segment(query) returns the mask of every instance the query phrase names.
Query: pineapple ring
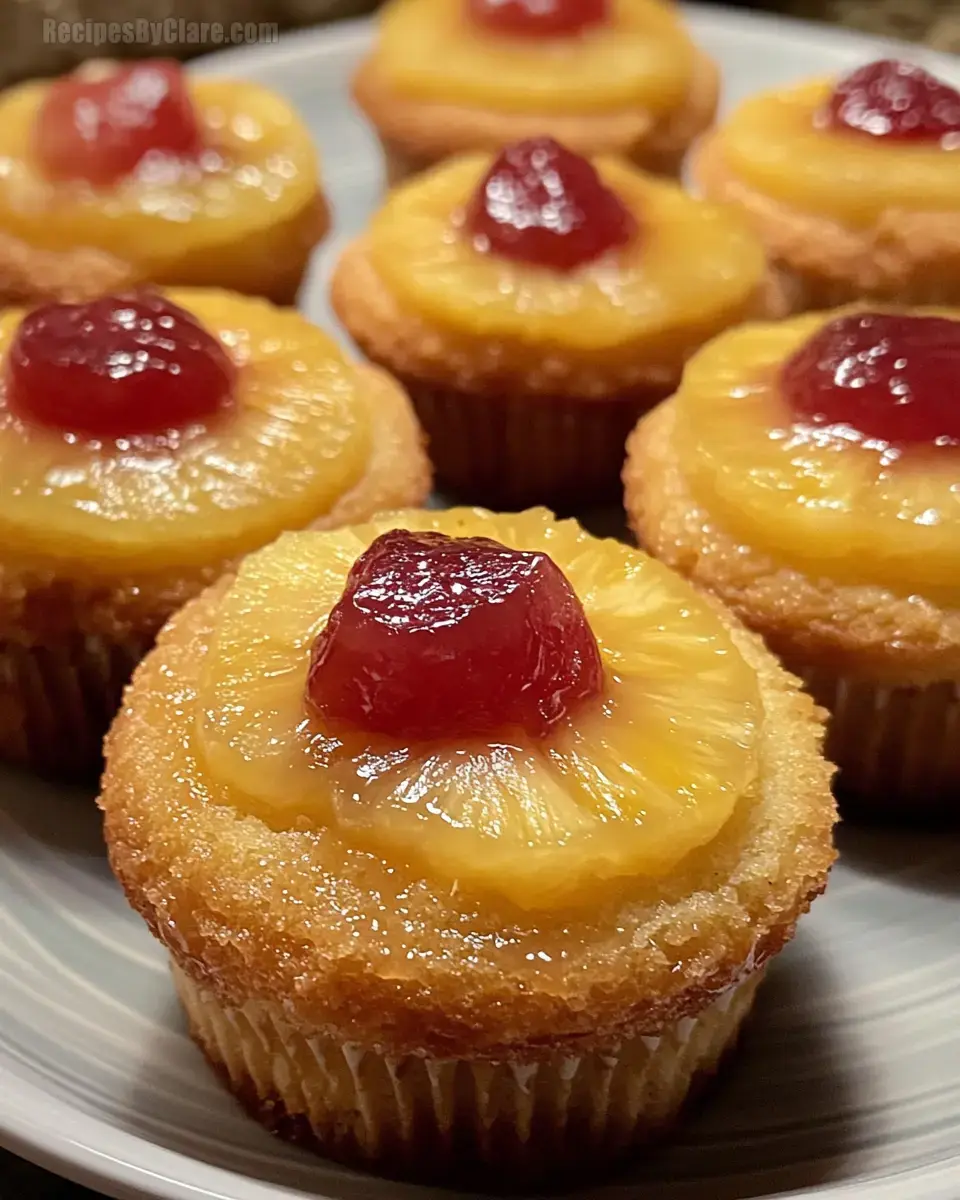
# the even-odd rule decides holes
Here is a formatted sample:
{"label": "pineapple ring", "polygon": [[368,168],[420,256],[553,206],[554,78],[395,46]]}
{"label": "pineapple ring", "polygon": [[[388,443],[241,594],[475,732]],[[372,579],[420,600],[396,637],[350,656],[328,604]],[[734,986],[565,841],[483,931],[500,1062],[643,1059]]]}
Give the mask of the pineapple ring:
{"label": "pineapple ring", "polygon": [[[774,374],[782,363],[826,322],[843,312],[863,310],[862,305],[825,314],[814,314],[776,324],[752,324],[724,334],[692,358],[674,401],[677,413],[676,443],[683,474],[696,498],[729,535],[779,562],[840,583],[882,585],[901,595],[920,590],[946,598],[957,596],[957,564],[960,553],[960,495],[957,488],[958,450],[944,448],[916,449],[888,463],[884,443],[852,442],[797,426],[778,392]],[[960,310],[918,309],[913,311],[960,320]]]}
{"label": "pineapple ring", "polygon": [[[89,571],[201,566],[248,551],[269,541],[281,529],[302,527],[325,512],[360,479],[369,457],[371,431],[361,377],[346,361],[332,340],[294,311],[217,291],[171,290],[165,293],[219,337],[240,368],[233,407],[207,429],[187,430],[171,441],[133,437],[103,446],[18,420],[0,400],[0,537],[11,552],[78,560]],[[11,309],[0,316],[0,366],[24,313]]]}
{"label": "pineapple ring", "polygon": [[816,114],[830,96],[835,80],[815,80],[789,89],[753,95],[732,114],[719,135],[725,165],[742,181],[766,195],[805,212],[832,217],[856,229],[871,226],[890,210],[921,212],[956,212],[960,206],[960,159],[957,152],[923,144],[896,144],[850,132],[821,129],[813,122]]}
{"label": "pineapple ring", "polygon": [[[456,885],[501,894],[524,908],[576,901],[596,880],[632,876],[662,877],[689,853],[715,839],[756,777],[760,700],[755,672],[746,664],[718,615],[682,581],[654,560],[616,542],[591,538],[574,521],[557,522],[542,508],[504,517],[461,508],[446,513],[406,512],[335,533],[289,534],[246,560],[221,604],[217,635],[202,668],[198,693],[197,748],[212,777],[227,788],[237,809],[279,830],[336,825],[355,847],[413,864]],[[310,646],[342,591],[350,566],[375,536],[397,526],[494,537],[516,548],[545,550],[561,565],[582,601],[601,650],[608,687],[601,706],[569,717],[544,743],[505,744],[482,739],[405,746],[363,735],[337,738],[305,716],[304,697]]]}
{"label": "pineapple ring", "polygon": [[208,150],[199,164],[181,164],[175,174],[143,171],[121,180],[107,191],[79,182],[49,182],[38,168],[32,154],[32,129],[47,86],[42,83],[29,83],[2,93],[0,107],[0,230],[49,251],[65,251],[81,246],[101,249],[124,261],[141,264],[145,277],[161,279],[168,264],[222,245],[230,245],[291,220],[311,202],[317,190],[318,159],[307,129],[284,100],[255,84],[223,80],[195,80],[189,85]]}
{"label": "pineapple ring", "polygon": [[573,38],[518,39],[485,32],[465,16],[463,0],[396,0],[385,9],[381,17],[376,58],[394,88],[408,98],[445,103],[458,103],[507,112],[584,114],[639,106],[657,115],[679,108],[688,94],[694,63],[693,46],[672,6],[657,0],[614,0],[612,20]]}
{"label": "pineapple ring", "polygon": [[668,354],[672,339],[686,348],[693,328],[709,336],[755,296],[767,273],[763,249],[739,212],[685,195],[676,185],[644,175],[612,159],[600,158],[595,163],[602,177],[636,217],[641,230],[636,241],[612,259],[606,257],[566,274],[477,252],[456,226],[489,164],[489,156],[475,154],[447,164],[396,189],[373,221],[369,249],[375,268],[399,302],[439,324],[480,337],[518,336],[530,343],[600,349],[630,344],[640,356],[648,349],[661,362]]}

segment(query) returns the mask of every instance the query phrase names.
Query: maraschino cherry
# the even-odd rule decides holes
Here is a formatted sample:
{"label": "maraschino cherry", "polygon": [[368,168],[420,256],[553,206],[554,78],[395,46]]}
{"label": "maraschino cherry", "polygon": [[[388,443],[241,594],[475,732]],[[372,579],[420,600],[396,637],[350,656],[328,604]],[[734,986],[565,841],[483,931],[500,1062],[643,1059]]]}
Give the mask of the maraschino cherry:
{"label": "maraschino cherry", "polygon": [[481,183],[467,210],[466,227],[478,250],[560,271],[571,271],[631,241],[637,234],[637,222],[618,196],[603,183],[593,165],[548,136],[521,141],[502,150]]}
{"label": "maraschino cherry", "polygon": [[139,434],[158,434],[209,420],[231,404],[237,369],[219,340],[206,331],[191,314],[157,293],[144,292],[127,296],[112,296],[81,304],[50,304],[26,314],[12,341],[6,361],[6,405],[22,420],[89,437],[114,439]]}
{"label": "maraschino cherry", "polygon": [[87,78],[78,73],[52,82],[36,119],[34,149],[41,168],[53,180],[84,180],[96,186],[109,186],[135,171],[148,154],[177,159],[194,159],[202,150],[202,134],[181,66],[173,61],[155,60],[114,68],[105,78]]}
{"label": "maraschino cherry", "polygon": [[845,426],[863,436],[895,447],[960,444],[960,322],[935,316],[859,313],[841,317],[827,323],[786,362],[781,372],[781,388],[797,419],[816,425]]}
{"label": "maraschino cherry", "polygon": [[941,141],[946,137],[960,133],[960,92],[916,65],[896,60],[881,60],[862,67],[841,79],[837,84],[820,117],[821,123],[828,127],[896,141]]}
{"label": "maraschino cherry", "polygon": [[400,739],[460,738],[521,730],[535,739],[545,736],[571,709],[602,690],[602,667],[598,648],[581,604],[564,575],[547,554],[514,550],[484,537],[456,538],[439,533],[396,530],[378,537],[355,563],[342,596],[314,644],[307,688],[308,705],[325,720]]}
{"label": "maraschino cherry", "polygon": [[560,37],[577,35],[586,29],[607,21],[610,14],[610,0],[466,0],[468,15],[476,24],[495,33],[521,37]]}

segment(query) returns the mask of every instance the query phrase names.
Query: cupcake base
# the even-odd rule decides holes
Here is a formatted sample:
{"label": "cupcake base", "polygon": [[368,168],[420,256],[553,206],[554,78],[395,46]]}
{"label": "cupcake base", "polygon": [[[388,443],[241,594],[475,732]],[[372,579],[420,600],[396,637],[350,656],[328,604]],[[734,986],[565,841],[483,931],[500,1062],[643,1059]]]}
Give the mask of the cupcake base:
{"label": "cupcake base", "polygon": [[43,775],[79,781],[95,780],[101,770],[103,738],[121,702],[122,692],[135,667],[151,645],[152,638],[130,637],[122,641],[76,633],[40,645],[0,639],[0,758]]}
{"label": "cupcake base", "polygon": [[384,1174],[430,1181],[492,1173],[503,1186],[610,1168],[640,1146],[663,1136],[733,1047],[763,974],[760,969],[716,998],[696,1019],[683,1018],[653,1036],[633,1037],[600,1053],[569,1055],[555,1053],[535,1061],[440,1060],[412,1055],[396,1058],[374,1048],[303,1033],[289,1023],[279,1005],[251,1002],[240,1009],[227,1009],[175,965],[173,975],[193,1036],[210,1062],[251,1115],[280,1137],[307,1145],[330,1158]]}
{"label": "cupcake base", "polygon": [[670,389],[643,388],[627,394],[588,399],[557,397],[474,394],[448,389],[426,387],[411,380],[403,381],[427,436],[438,489],[458,500],[508,511],[543,503],[561,515],[618,500],[626,440],[640,416],[665,398]]}
{"label": "cupcake base", "polygon": [[852,814],[877,818],[914,818],[918,823],[959,821],[960,811],[960,685],[950,680],[926,686],[894,686],[835,674],[822,668],[804,670],[793,667],[817,702],[830,711],[825,754],[841,768],[836,787],[843,807]]}

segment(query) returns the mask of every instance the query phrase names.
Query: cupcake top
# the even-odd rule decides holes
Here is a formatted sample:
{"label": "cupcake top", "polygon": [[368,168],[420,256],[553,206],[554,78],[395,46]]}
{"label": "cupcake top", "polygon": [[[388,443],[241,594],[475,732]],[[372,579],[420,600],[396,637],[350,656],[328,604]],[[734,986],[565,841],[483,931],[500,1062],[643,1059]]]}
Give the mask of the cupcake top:
{"label": "cupcake top", "polygon": [[373,221],[365,246],[375,271],[404,310],[456,335],[514,342],[571,356],[628,354],[634,366],[661,362],[675,368],[689,347],[754,307],[767,278],[765,257],[759,242],[739,213],[686,196],[677,186],[646,175],[614,159],[585,160],[550,138],[535,138],[506,147],[497,157],[466,155],[396,189]]}
{"label": "cupcake top", "polygon": [[147,917],[174,953],[205,962],[226,999],[233,981],[294,1006],[307,1023],[338,1026],[451,1054],[523,1040],[598,1036],[695,1011],[780,947],[829,864],[832,805],[814,708],[757,642],[665,568],[624,545],[595,539],[539,509],[504,518],[476,510],[398,513],[346,530],[284,535],[176,618],[138,675],[109,745],[104,799],[115,868],[131,893],[149,896]]}
{"label": "cupcake top", "polygon": [[960,383],[960,311],[867,309],[860,306],[779,323],[747,326],[723,335],[692,359],[675,401],[674,443],[685,480],[694,498],[727,534],[780,563],[844,585],[876,585],[904,597],[925,597],[955,607],[959,599],[956,566],[960,534],[960,501],[956,490],[960,421],[953,398]]}
{"label": "cupcake top", "polygon": [[181,290],[170,292],[144,291],[107,297],[85,304],[52,304],[32,311],[8,310],[0,316],[0,468],[0,526],[8,559],[38,568],[55,563],[58,575],[81,579],[188,569],[221,562],[267,541],[283,528],[299,527],[325,514],[367,469],[371,443],[370,399],[374,385],[365,373],[349,366],[331,340],[294,312],[222,292]]}
{"label": "cupcake top", "polygon": [[919,67],[892,59],[870,63],[842,78],[819,79],[753,96],[736,110],[718,134],[725,164],[737,177],[764,194],[808,213],[831,217],[854,228],[872,225],[888,210],[955,214],[960,204],[960,93]]}
{"label": "cupcake top", "polygon": [[693,47],[673,6],[656,0],[552,0],[548,3],[511,0],[391,0],[381,15],[374,64],[403,98],[479,107],[508,113],[561,114],[597,114],[638,107],[657,115],[682,105],[689,90],[695,60]]}
{"label": "cupcake top", "polygon": [[132,64],[94,63],[67,77],[14,87],[0,97],[0,229],[41,248],[62,252],[76,246],[100,248],[125,261],[144,264],[152,278],[160,277],[169,262],[233,241],[293,217],[309,203],[317,188],[317,158],[307,130],[284,100],[252,83],[223,80],[188,80],[178,63],[148,60]]}

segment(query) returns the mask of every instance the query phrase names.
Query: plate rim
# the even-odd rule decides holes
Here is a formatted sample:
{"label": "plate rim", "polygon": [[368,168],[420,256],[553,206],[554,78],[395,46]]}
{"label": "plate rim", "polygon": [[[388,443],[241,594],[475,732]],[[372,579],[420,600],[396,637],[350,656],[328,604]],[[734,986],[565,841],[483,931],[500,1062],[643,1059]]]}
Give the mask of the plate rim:
{"label": "plate rim", "polygon": [[[278,1200],[331,1200],[322,1193],[308,1192],[237,1173],[154,1143],[148,1138],[116,1128],[103,1119],[75,1109],[0,1061],[0,1148],[65,1179],[118,1200]],[[960,75],[960,61],[927,47],[792,17],[713,4],[689,3],[682,4],[696,32],[715,31],[721,36],[739,32],[762,39],[786,33],[815,52],[827,37],[831,42],[870,53],[898,52],[951,78]],[[195,74],[229,75],[239,63],[247,71],[274,73],[307,57],[323,59],[354,50],[369,39],[374,19],[367,16],[283,33],[275,44],[231,48],[190,60],[187,68]],[[876,1176],[768,1194],[755,1200],[957,1200],[960,1195],[960,1149],[954,1156]],[[27,1114],[44,1113],[42,1127]],[[410,1186],[384,1182],[389,1187],[414,1191]],[[358,1181],[374,1178],[358,1173]]]}

